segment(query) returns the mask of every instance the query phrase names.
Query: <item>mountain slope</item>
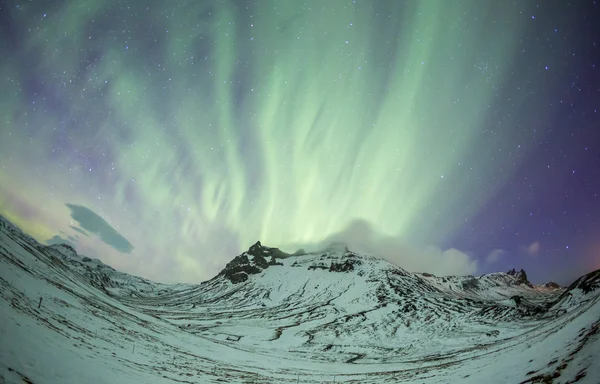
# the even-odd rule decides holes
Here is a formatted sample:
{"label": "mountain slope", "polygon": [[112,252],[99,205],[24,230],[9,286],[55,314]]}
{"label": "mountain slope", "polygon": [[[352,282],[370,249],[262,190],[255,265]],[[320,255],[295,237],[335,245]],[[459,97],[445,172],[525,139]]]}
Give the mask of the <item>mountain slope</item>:
{"label": "mountain slope", "polygon": [[25,376],[30,382],[265,382],[322,382],[336,377],[336,382],[527,382],[541,382],[555,375],[554,382],[597,382],[600,372],[592,361],[597,358],[600,345],[597,334],[600,317],[598,271],[581,278],[566,289],[530,285],[524,271],[462,277],[442,277],[407,272],[380,259],[336,247],[317,253],[289,255],[258,243],[232,261],[217,277],[201,284],[160,284],[118,272],[98,261],[79,256],[70,246],[42,246],[0,217],[0,282],[2,289],[0,304],[0,378],[7,382],[21,382]]}
{"label": "mountain slope", "polygon": [[[292,352],[302,356],[310,352],[313,359],[334,362],[404,362],[407,355],[412,360],[430,355],[433,349],[438,353],[450,352],[464,344],[489,343],[488,333],[497,335],[499,323],[503,324],[500,338],[508,338],[520,333],[526,328],[533,327],[546,316],[553,316],[544,309],[561,291],[536,288],[520,280],[521,276],[501,273],[479,277],[451,277],[441,278],[409,273],[380,259],[337,249],[278,260],[268,263],[252,255],[257,249],[252,249],[237,257],[214,279],[203,285],[196,295],[179,292],[169,295],[128,300],[129,304],[139,307],[145,305],[144,311],[181,325],[186,331],[217,340],[235,339],[237,347]],[[242,282],[238,273],[247,273]],[[147,306],[151,299],[152,307]]]}

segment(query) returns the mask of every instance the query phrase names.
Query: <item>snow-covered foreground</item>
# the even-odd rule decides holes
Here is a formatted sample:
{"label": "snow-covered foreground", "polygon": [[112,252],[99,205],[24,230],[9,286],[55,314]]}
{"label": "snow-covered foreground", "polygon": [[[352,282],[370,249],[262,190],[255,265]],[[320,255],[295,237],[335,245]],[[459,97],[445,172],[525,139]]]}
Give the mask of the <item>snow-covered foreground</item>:
{"label": "snow-covered foreground", "polygon": [[79,256],[67,246],[42,246],[0,217],[0,383],[219,383],[321,383],[325,382],[366,383],[445,383],[456,382],[489,383],[556,382],[599,383],[600,270],[586,276],[567,289],[530,286],[523,272],[500,273],[476,277],[441,277],[409,273],[382,260],[334,248],[318,253],[280,258],[276,250],[256,244],[249,251],[233,260],[218,277],[199,285],[163,285],[121,273],[98,261]]}

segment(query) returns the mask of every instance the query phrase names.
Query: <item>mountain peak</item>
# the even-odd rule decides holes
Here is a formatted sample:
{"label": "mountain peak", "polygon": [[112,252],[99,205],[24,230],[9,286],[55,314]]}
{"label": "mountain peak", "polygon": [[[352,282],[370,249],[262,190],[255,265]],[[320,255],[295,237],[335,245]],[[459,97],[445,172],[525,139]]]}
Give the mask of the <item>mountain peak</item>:
{"label": "mountain peak", "polygon": [[245,253],[252,256],[271,257],[281,259],[286,258],[290,256],[290,254],[284,252],[279,249],[274,247],[270,247],[262,245],[260,241],[256,241]]}
{"label": "mountain peak", "polygon": [[517,271],[513,268],[506,273],[509,275],[515,277],[516,281],[516,284],[523,284],[527,285],[531,287],[533,286],[531,282],[529,282],[527,275],[527,274],[524,269],[519,269],[521,270]]}
{"label": "mountain peak", "polygon": [[248,253],[253,255],[258,254],[260,254],[262,251],[268,249],[265,247],[263,247],[260,241],[256,241],[252,246],[250,246],[247,252]]}
{"label": "mountain peak", "polygon": [[558,289],[562,288],[559,284],[553,281],[546,282],[543,286],[547,288],[554,289]]}
{"label": "mountain peak", "polygon": [[226,265],[224,269],[220,272],[218,276],[223,276],[234,283],[238,283],[246,281],[250,275],[256,274],[260,273],[271,266],[282,265],[282,263],[276,261],[276,259],[284,259],[291,256],[277,248],[263,246],[260,241],[256,241],[247,251],[236,257]]}

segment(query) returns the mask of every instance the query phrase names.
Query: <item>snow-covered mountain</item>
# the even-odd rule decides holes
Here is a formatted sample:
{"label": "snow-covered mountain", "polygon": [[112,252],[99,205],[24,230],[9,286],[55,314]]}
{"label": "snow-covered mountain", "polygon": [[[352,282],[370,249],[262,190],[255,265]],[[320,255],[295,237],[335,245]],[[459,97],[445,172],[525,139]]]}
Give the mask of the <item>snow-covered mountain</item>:
{"label": "snow-covered mountain", "polygon": [[600,367],[592,362],[600,356],[598,329],[600,322],[600,270],[582,277],[565,289],[553,283],[537,286],[530,283],[524,270],[475,276],[438,277],[427,273],[410,273],[379,258],[356,253],[338,245],[317,253],[298,252],[292,255],[257,243],[231,261],[215,278],[200,284],[161,284],[119,272],[97,260],[79,256],[69,245],[41,245],[0,216],[0,343],[0,382],[66,383],[73,382],[183,382],[190,383],[235,382],[243,383],[350,382],[360,383],[401,382],[436,383],[461,382],[600,382]]}

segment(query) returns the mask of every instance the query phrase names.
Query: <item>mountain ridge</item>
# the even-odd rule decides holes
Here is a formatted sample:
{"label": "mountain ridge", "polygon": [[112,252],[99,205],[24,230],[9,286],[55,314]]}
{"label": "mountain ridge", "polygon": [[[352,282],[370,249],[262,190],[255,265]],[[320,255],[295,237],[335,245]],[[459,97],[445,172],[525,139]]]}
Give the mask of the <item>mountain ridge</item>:
{"label": "mountain ridge", "polygon": [[[600,373],[591,363],[598,344],[594,323],[600,316],[599,286],[600,271],[590,272],[563,289],[529,284],[524,271],[513,270],[477,276],[436,276],[426,273],[411,273],[380,258],[334,247],[318,252],[289,255],[257,242],[230,262],[217,276],[199,284],[161,284],[123,273],[97,260],[78,255],[72,247],[63,245],[43,246],[2,218],[0,222],[1,332],[10,347],[0,353],[1,360],[7,362],[0,374],[7,377],[17,371],[40,382],[53,382],[22,359],[34,359],[40,338],[54,340],[43,349],[52,357],[51,348],[86,354],[88,350],[94,350],[93,361],[100,360],[120,374],[107,381],[140,382],[140,366],[146,381],[170,383],[182,375],[200,375],[205,382],[248,382],[258,374],[263,382],[331,382],[330,372],[359,382],[399,382],[412,381],[434,383],[462,381],[469,376],[475,383],[503,376],[507,382],[525,381],[529,377],[553,376],[560,365],[561,377],[599,377]],[[54,382],[80,382],[87,377],[90,366],[85,370],[60,365],[62,361],[53,361],[63,378]],[[176,357],[181,363],[164,365],[164,355]],[[124,346],[131,348],[134,352],[122,357]],[[64,380],[65,375],[76,374],[78,379]],[[531,355],[531,344],[536,344],[536,355]],[[504,364],[520,368],[501,370]],[[22,345],[31,345],[31,350],[24,350]],[[26,323],[27,333],[19,331]],[[226,371],[209,368],[218,365]]]}

